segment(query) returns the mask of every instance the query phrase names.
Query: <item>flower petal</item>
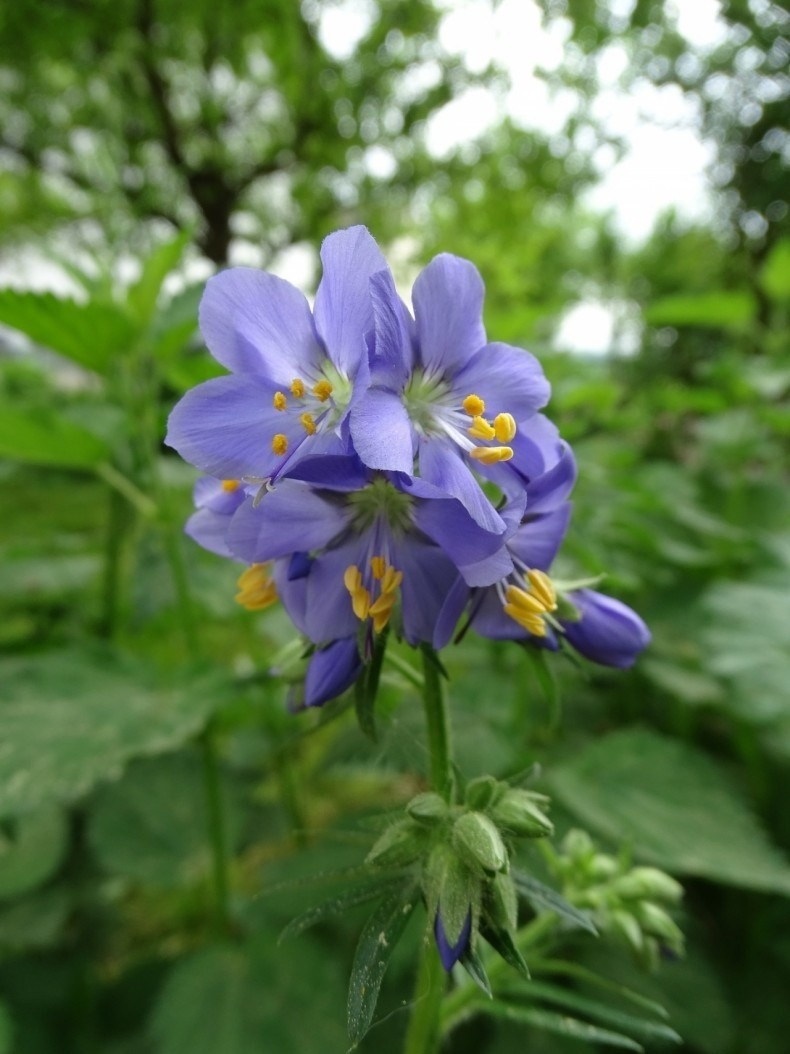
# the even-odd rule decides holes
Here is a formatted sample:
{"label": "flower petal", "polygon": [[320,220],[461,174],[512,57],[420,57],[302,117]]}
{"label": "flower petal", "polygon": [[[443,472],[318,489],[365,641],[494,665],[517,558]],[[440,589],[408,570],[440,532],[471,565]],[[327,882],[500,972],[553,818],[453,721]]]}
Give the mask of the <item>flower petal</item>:
{"label": "flower petal", "polygon": [[369,280],[372,275],[387,268],[386,261],[375,241],[364,226],[356,226],[331,234],[324,240],[321,250],[323,276],[317,290],[314,309],[315,324],[334,365],[347,375],[353,377],[360,361],[366,354],[366,335],[373,331],[374,322]]}
{"label": "flower petal", "polygon": [[322,497],[307,485],[295,481],[285,480],[265,496],[257,507],[253,507],[253,500],[248,498],[232,518],[228,533],[228,546],[234,555],[248,563],[257,563],[288,556],[295,552],[323,548],[344,530],[350,516],[342,504]]}
{"label": "flower petal", "polygon": [[509,549],[528,567],[546,571],[550,567],[561,545],[569,524],[571,512],[571,505],[566,503],[553,510],[527,519],[519,528],[509,543]]}
{"label": "flower petal", "polygon": [[445,597],[457,576],[457,571],[449,559],[435,546],[413,537],[407,537],[393,545],[393,565],[404,574],[400,589],[404,636],[409,644],[415,645],[421,642],[431,642],[437,618]]}
{"label": "flower petal", "polygon": [[445,597],[435,624],[432,643],[434,648],[438,650],[449,644],[459,620],[471,596],[470,589],[462,577],[458,576]]}
{"label": "flower petal", "polygon": [[367,536],[357,536],[338,548],[328,550],[315,559],[307,578],[306,609],[304,619],[304,631],[311,640],[320,644],[338,637],[354,635],[362,625],[353,612],[351,598],[345,586],[343,577],[346,570],[352,564],[362,568],[368,559],[369,541]]}
{"label": "flower petal", "polygon": [[458,499],[476,523],[485,530],[496,533],[502,533],[505,528],[504,522],[494,508],[470,470],[462,460],[462,456],[455,446],[448,444],[440,439],[427,439],[420,443],[419,458],[420,471],[423,478],[436,486],[447,494]]}
{"label": "flower petal", "polygon": [[308,302],[302,293],[289,283],[268,273],[250,268],[233,268],[220,273],[208,281],[199,309],[200,328],[209,350],[220,363],[235,373],[259,373],[279,384],[288,385],[294,377],[316,377],[325,357],[318,342]]}
{"label": "flower petal", "polygon": [[613,598],[597,592],[585,589],[568,594],[568,598],[581,613],[580,621],[563,621],[566,639],[578,651],[593,662],[612,667],[627,668],[633,665],[638,655],[650,642],[652,636],[642,619],[628,606]]}
{"label": "flower petal", "polygon": [[213,511],[207,507],[199,510],[189,517],[184,529],[185,533],[205,549],[220,556],[233,558],[227,544],[226,537],[231,520],[231,516]]}
{"label": "flower petal", "polygon": [[325,648],[317,650],[310,659],[305,680],[305,706],[310,707],[320,706],[342,694],[352,685],[362,671],[363,666],[354,636],[335,641]]}
{"label": "flower petal", "polygon": [[440,912],[437,912],[434,927],[434,932],[436,944],[443,967],[449,973],[462,956],[465,951],[469,941],[471,929],[471,912],[468,913],[460,934],[456,942],[452,945],[448,940]]}
{"label": "flower petal", "polygon": [[380,388],[370,388],[356,404],[350,413],[350,430],[354,447],[363,463],[373,469],[409,473],[413,473],[414,459],[413,429],[406,409],[398,395]]}
{"label": "flower petal", "polygon": [[405,306],[397,293],[393,277],[389,271],[375,273],[370,280],[370,288],[374,317],[375,340],[373,353],[370,358],[371,370],[370,380],[373,385],[386,387],[399,393],[405,385],[413,366],[414,351],[413,347],[414,333],[414,324]]}
{"label": "flower petal", "polygon": [[537,359],[527,351],[507,344],[495,342],[480,348],[453,380],[453,388],[460,400],[470,393],[478,394],[485,402],[487,417],[492,418],[502,411],[512,415],[518,423],[529,418],[547,403],[550,395],[550,386]]}
{"label": "flower petal", "polygon": [[[483,529],[474,522],[460,501],[444,496],[415,502],[414,515],[415,525],[438,545],[462,573],[470,585],[489,585],[508,574],[513,566],[506,549],[504,532],[494,532]],[[424,490],[416,480],[415,492]]]}
{"label": "flower petal", "polygon": [[445,253],[434,258],[416,279],[412,295],[421,361],[427,371],[448,375],[458,372],[487,341],[482,320],[484,289],[482,278],[474,265],[467,260]]}

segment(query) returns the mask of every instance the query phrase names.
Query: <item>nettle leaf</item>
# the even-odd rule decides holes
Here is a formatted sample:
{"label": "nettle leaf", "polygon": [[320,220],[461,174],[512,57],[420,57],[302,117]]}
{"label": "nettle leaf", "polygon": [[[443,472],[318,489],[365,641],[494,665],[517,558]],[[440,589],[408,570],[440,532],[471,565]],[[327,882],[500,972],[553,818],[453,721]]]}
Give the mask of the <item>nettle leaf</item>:
{"label": "nettle leaf", "polygon": [[[201,760],[193,751],[179,754],[133,762],[120,780],[99,789],[91,812],[88,835],[99,863],[108,871],[153,886],[168,888],[195,881],[208,872],[212,862],[207,836],[208,820],[206,815],[204,777]],[[227,843],[232,846],[237,843],[240,820],[230,786],[226,785],[222,795]]]}
{"label": "nettle leaf", "polygon": [[29,812],[50,801],[68,802],[85,794],[97,781],[117,778],[131,758],[162,753],[182,744],[202,729],[211,713],[221,705],[227,692],[226,681],[214,674],[163,682],[161,676],[145,665],[118,657],[110,651],[85,649],[8,659],[0,663],[0,677],[5,697],[0,712],[0,817]]}
{"label": "nettle leaf", "polygon": [[0,407],[0,456],[30,464],[77,469],[92,469],[108,458],[110,453],[108,446],[96,435],[54,410],[25,410],[3,403]]}
{"label": "nettle leaf", "polygon": [[356,951],[349,984],[347,1008],[348,1033],[353,1046],[357,1045],[369,1029],[377,1003],[382,981],[394,949],[401,937],[419,898],[416,886],[411,882],[386,896],[368,920],[361,934]]}
{"label": "nettle leaf", "polygon": [[322,1050],[342,1051],[345,1047],[342,1023],[342,982],[338,966],[309,939],[284,951],[276,947],[274,935],[265,931],[246,944],[212,946],[176,963],[164,983],[148,1029],[158,1054],[259,1054],[263,1051],[295,1051],[315,1049],[318,1036]]}
{"label": "nettle leaf", "polygon": [[548,775],[552,791],[583,824],[615,843],[627,842],[638,856],[670,871],[708,878],[721,883],[790,895],[790,865],[765,834],[743,797],[724,770],[703,752],[649,730],[636,728],[619,731],[599,739]]}
{"label": "nettle leaf", "polygon": [[535,879],[521,872],[513,871],[512,878],[518,893],[525,897],[536,910],[542,909],[551,911],[572,925],[586,930],[596,936],[598,932],[593,923],[589,914],[573,906],[559,893]]}
{"label": "nettle leaf", "polygon": [[135,335],[135,326],[123,310],[110,304],[92,302],[82,303],[45,292],[22,292],[10,289],[0,290],[0,323],[25,334],[35,343],[52,350],[78,364],[103,374],[108,372],[115,356],[127,350]]}
{"label": "nettle leaf", "polygon": [[43,884],[57,869],[64,855],[68,838],[67,818],[59,807],[47,806],[14,822],[12,830],[0,846],[0,899],[15,897],[32,890]]}

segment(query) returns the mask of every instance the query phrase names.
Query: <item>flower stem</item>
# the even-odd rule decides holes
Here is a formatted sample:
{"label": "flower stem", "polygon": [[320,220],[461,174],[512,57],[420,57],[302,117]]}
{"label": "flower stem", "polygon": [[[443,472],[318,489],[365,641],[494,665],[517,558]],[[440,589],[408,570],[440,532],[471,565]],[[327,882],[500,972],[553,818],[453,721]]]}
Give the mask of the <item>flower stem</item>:
{"label": "flower stem", "polygon": [[449,719],[439,665],[434,650],[427,645],[423,645],[423,698],[427,732],[431,787],[449,801],[452,797],[453,787]]}

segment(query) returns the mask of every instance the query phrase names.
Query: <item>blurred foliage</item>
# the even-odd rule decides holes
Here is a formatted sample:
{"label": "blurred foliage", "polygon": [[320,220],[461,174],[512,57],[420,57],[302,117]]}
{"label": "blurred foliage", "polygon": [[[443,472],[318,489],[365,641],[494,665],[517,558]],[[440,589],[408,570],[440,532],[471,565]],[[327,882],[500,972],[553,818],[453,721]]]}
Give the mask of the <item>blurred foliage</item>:
{"label": "blurred foliage", "polygon": [[[656,1049],[668,1038],[653,1000],[666,1007],[690,1054],[784,1054],[790,962],[790,821],[784,798],[790,760],[786,612],[790,575],[788,464],[790,361],[790,235],[787,222],[787,12],[769,0],[722,2],[723,41],[696,49],[681,36],[670,4],[550,0],[543,18],[565,28],[565,62],[539,75],[578,100],[567,125],[550,138],[506,121],[437,162],[426,146],[425,120],[474,81],[500,86],[502,71],[471,74],[437,42],[440,13],[426,0],[378,0],[362,6],[362,36],[340,57],[327,48],[326,22],[339,3],[29,2],[0,10],[0,201],[5,215],[0,258],[41,246],[70,278],[75,297],[0,289],[0,581],[0,1054],[248,1052],[344,1048],[344,987],[365,915],[325,909],[310,932],[277,949],[277,932],[318,899],[352,907],[335,878],[364,859],[385,813],[423,789],[422,721],[407,649],[384,667],[374,747],[359,731],[347,699],[316,715],[286,713],[286,680],[300,671],[283,611],[252,617],[233,605],[235,568],[181,540],[194,474],[160,447],[165,416],[180,393],[218,370],[199,345],[195,313],[201,289],[184,278],[184,260],[224,262],[233,244],[255,244],[262,260],[347,222],[368,222],[405,276],[440,249],[472,257],[486,277],[488,332],[537,351],[554,386],[550,413],[574,447],[581,471],[562,573],[607,574],[606,588],[634,606],[650,623],[655,642],[633,672],[622,674],[554,662],[560,703],[543,674],[518,648],[468,638],[447,653],[458,764],[465,776],[509,774],[539,760],[560,838],[581,823],[608,852],[668,868],[685,881],[688,958],[648,975],[617,945],[570,926],[562,932],[561,955],[529,960],[537,988],[513,980],[507,1010],[456,1020],[446,1049],[495,1053],[527,1043],[536,1054],[596,1051],[617,1032],[622,1047]],[[716,214],[707,225],[664,216],[645,245],[630,246],[578,201],[597,176],[596,148],[607,138],[592,116],[601,56],[614,46],[628,55],[621,86],[673,86],[693,100],[715,149]],[[558,316],[590,291],[624,308],[639,345],[635,354],[585,358],[552,346]],[[412,922],[389,962],[374,1030],[359,1049],[400,1050],[421,927]],[[222,912],[211,842],[223,841],[229,862]],[[541,877],[545,863],[534,854],[524,867]]]}

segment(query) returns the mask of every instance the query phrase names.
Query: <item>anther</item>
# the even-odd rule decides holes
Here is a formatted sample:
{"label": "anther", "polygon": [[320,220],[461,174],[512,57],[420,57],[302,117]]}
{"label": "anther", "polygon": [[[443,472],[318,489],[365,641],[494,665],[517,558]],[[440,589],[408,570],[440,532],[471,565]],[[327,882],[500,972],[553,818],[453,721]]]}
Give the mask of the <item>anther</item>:
{"label": "anther", "polygon": [[327,400],[333,392],[333,388],[330,382],[324,379],[320,381],[312,388],[312,392],[319,401],[323,402]]}
{"label": "anther", "polygon": [[308,435],[314,435],[316,432],[316,426],[312,415],[308,412],[303,412],[299,418],[300,422]]}
{"label": "anther", "polygon": [[464,399],[462,404],[465,411],[470,417],[480,417],[485,411],[485,401],[475,394],[470,394]]}
{"label": "anther", "polygon": [[343,580],[345,588],[352,594],[362,586],[362,577],[359,568],[355,565],[349,565],[344,572]]}
{"label": "anther", "polygon": [[295,398],[303,398],[305,393],[305,386],[303,381],[299,378],[295,378],[290,385],[290,390]]}
{"label": "anther", "polygon": [[525,629],[534,636],[541,637],[545,636],[547,631],[544,620],[538,615],[534,615],[524,611],[512,604],[505,604],[503,607],[504,612]]}
{"label": "anther", "polygon": [[285,410],[287,407],[287,397],[283,392],[278,390],[274,393],[273,400],[273,405],[276,410],[281,411]]}
{"label": "anther", "polygon": [[486,419],[481,416],[474,416],[472,426],[467,430],[469,434],[475,438],[486,440],[494,439],[496,435],[496,430]]}
{"label": "anther", "polygon": [[371,568],[374,579],[380,581],[384,576],[387,569],[387,566],[385,558],[380,556],[370,558]]}
{"label": "anther", "polygon": [[240,481],[235,479],[226,479],[222,481],[222,490],[228,493],[233,493],[238,489],[240,485]]}
{"label": "anther", "polygon": [[277,600],[276,587],[268,574],[268,564],[253,564],[242,573],[238,580],[237,585],[239,590],[234,599],[246,609],[252,611],[262,610],[269,606]]}
{"label": "anther", "polygon": [[506,600],[508,604],[517,608],[527,614],[543,615],[548,609],[548,608],[539,597],[514,586],[509,586],[506,591]]}
{"label": "anther", "polygon": [[474,447],[469,452],[471,457],[485,465],[492,465],[502,461],[510,460],[513,456],[513,451],[511,447],[505,446],[500,446],[496,447]]}
{"label": "anther", "polygon": [[544,607],[547,611],[553,611],[557,609],[556,591],[550,578],[545,572],[534,569],[531,569],[525,573],[532,592],[543,603]]}
{"label": "anther", "polygon": [[287,451],[288,447],[288,438],[283,434],[278,433],[273,436],[272,441],[272,450],[275,455],[280,456],[284,455]]}
{"label": "anther", "polygon": [[501,443],[508,443],[515,437],[517,429],[514,417],[508,413],[500,413],[495,418],[493,423],[496,439]]}

